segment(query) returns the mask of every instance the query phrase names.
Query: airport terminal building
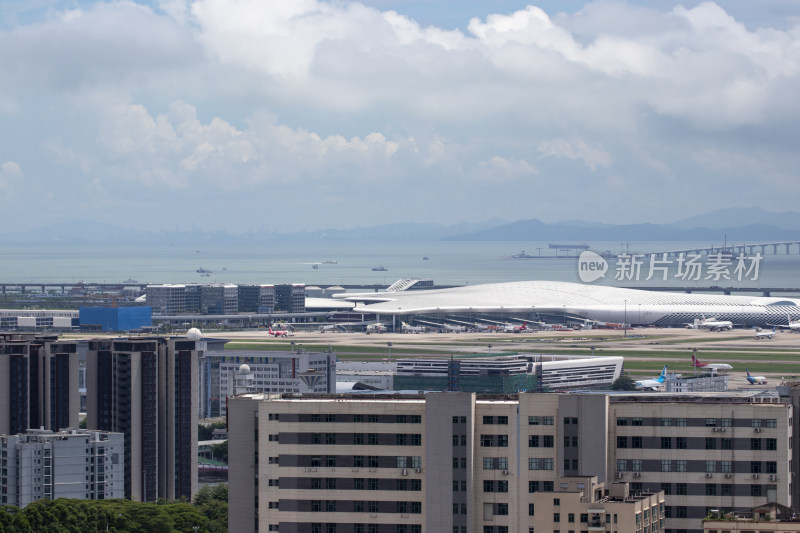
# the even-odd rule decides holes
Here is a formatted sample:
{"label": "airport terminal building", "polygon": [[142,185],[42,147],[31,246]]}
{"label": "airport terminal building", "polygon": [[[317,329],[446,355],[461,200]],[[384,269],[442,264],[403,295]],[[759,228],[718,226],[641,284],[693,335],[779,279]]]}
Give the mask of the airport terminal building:
{"label": "airport terminal building", "polygon": [[540,316],[573,317],[580,320],[666,327],[682,327],[704,317],[712,317],[742,326],[770,326],[800,319],[800,299],[760,296],[720,295],[665,292],[553,281],[522,281],[417,291],[393,291],[353,294],[343,293],[335,296],[357,303],[354,311],[378,316],[382,319],[389,317],[397,330],[399,320],[410,321],[417,315],[444,320],[457,320],[472,323],[479,318],[489,316],[502,320],[535,320]]}

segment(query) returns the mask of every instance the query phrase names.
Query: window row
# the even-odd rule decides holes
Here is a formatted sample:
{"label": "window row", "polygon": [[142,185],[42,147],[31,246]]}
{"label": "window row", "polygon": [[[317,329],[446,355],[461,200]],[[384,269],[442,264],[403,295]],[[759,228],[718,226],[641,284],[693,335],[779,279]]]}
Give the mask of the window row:
{"label": "window row", "polygon": [[[705,425],[705,427],[734,427],[734,419],[730,418],[706,418],[704,419],[691,419],[696,422],[691,425]],[[743,427],[747,426],[755,428],[765,427],[770,428],[777,428],[777,419],[755,419],[744,420],[738,419],[737,426]],[[687,427],[689,423],[687,418],[661,418],[659,419],[653,419],[653,424],[665,427]],[[616,422],[616,426],[640,426],[644,425],[644,419],[641,417],[617,417]]]}
{"label": "window row", "polygon": [[[301,414],[297,416],[299,422],[303,422],[308,421],[316,423],[320,422],[333,423],[339,422],[346,423],[399,423],[404,424],[409,423],[414,424],[418,424],[422,423],[421,415],[388,415],[366,414]],[[279,420],[279,415],[270,415],[270,420]],[[285,414],[283,421],[288,421]]]}
{"label": "window row", "polygon": [[[388,502],[351,500],[310,500],[310,512],[366,512],[375,514],[381,512],[392,512],[404,514],[421,514],[422,510],[422,503],[414,501],[410,502],[404,501]],[[392,510],[387,510],[387,506],[392,506]]]}
{"label": "window row", "polygon": [[[363,433],[341,434],[343,433],[311,433],[309,443],[315,445],[334,445],[338,444],[353,445],[382,445],[421,446],[421,434],[405,434],[401,433],[395,434]],[[295,434],[299,437],[302,438],[302,434]]]}
{"label": "window row", "polygon": [[[417,524],[397,524],[393,525],[383,524],[365,524],[357,523],[352,525],[352,533],[422,533],[422,526]],[[337,527],[341,524],[332,523],[323,524],[321,523],[311,523],[311,533],[337,533]],[[339,531],[346,531],[345,525],[341,525],[342,529]],[[351,530],[348,526],[347,531]]]}
{"label": "window row", "polygon": [[[717,461],[709,460],[702,461],[704,466],[702,470],[698,468],[700,461],[691,461],[693,472],[701,471],[707,473],[764,473],[773,474],[777,473],[777,461],[761,461],[735,462],[728,460]],[[677,460],[661,459],[660,464],[660,472],[689,472],[689,461],[682,459]],[[634,472],[643,472],[643,459],[617,459],[617,472],[629,471]],[[736,464],[740,465],[738,470]]]}
{"label": "window row", "polygon": [[310,489],[315,490],[386,490],[409,491],[421,491],[422,485],[422,480],[418,479],[389,479],[367,478],[310,478]]}

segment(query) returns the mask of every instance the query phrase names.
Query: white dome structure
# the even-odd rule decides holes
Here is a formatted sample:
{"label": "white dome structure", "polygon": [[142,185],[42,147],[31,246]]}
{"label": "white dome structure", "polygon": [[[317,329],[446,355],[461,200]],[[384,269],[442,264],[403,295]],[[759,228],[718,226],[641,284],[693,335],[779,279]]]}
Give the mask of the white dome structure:
{"label": "white dome structure", "polygon": [[198,341],[202,338],[202,334],[200,330],[197,328],[191,328],[187,331],[186,335],[187,339],[193,341]]}

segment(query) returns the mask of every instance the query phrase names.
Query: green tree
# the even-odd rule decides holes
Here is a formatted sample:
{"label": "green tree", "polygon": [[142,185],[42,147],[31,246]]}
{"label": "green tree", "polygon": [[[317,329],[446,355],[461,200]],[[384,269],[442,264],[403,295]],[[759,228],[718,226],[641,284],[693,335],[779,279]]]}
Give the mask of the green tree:
{"label": "green tree", "polygon": [[634,380],[627,374],[622,374],[618,379],[613,382],[611,386],[611,390],[632,391],[636,390],[636,385]]}

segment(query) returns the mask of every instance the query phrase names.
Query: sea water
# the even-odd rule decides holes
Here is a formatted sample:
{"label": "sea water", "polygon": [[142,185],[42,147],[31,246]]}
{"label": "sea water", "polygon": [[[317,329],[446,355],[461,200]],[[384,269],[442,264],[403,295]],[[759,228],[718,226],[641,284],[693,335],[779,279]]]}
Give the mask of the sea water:
{"label": "sea water", "polygon": [[[390,242],[274,242],[264,244],[218,243],[132,245],[120,244],[8,244],[0,247],[0,283],[120,283],[133,279],[140,283],[220,283],[253,284],[300,283],[319,286],[344,285],[390,284],[400,278],[432,279],[436,285],[467,285],[513,281],[540,280],[579,282],[577,252],[557,258],[546,242],[458,242],[448,241]],[[677,259],[672,257],[667,281],[658,273],[648,280],[648,255],[642,256],[642,269],[637,278],[616,279],[617,260],[609,259],[607,275],[594,283],[621,286],[640,286],[790,288],[800,287],[800,254],[796,243],[788,255],[782,245],[775,256],[770,245],[760,261],[757,278],[751,273],[739,281],[729,268],[730,279],[707,277],[705,271],[699,279],[682,279],[677,273]],[[707,247],[708,243],[641,242],[627,244],[624,251],[643,254],[696,247]],[[622,253],[618,243],[590,243],[593,250]],[[515,259],[510,256],[524,251],[534,259]],[[201,268],[210,271],[209,277],[197,272]],[[382,265],[387,271],[372,271]]]}

